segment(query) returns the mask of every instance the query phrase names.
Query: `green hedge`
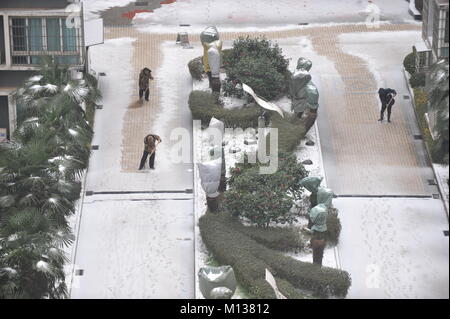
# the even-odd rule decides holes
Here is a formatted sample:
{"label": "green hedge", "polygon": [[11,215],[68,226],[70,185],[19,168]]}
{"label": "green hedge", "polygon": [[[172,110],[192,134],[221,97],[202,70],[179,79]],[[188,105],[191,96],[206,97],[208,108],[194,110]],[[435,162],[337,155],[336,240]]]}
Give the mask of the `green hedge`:
{"label": "green hedge", "polygon": [[305,129],[302,123],[301,119],[293,115],[285,114],[285,119],[281,118],[281,116],[277,115],[272,116],[272,127],[278,129],[279,143],[278,147],[280,152],[294,152],[297,147],[305,136]]}
{"label": "green hedge", "polygon": [[428,111],[428,95],[424,88],[414,88],[414,95],[416,111],[419,118],[419,124],[426,143],[428,147],[430,153],[431,159],[433,163],[439,163],[439,150],[436,146],[436,142],[433,139],[425,115]]}
{"label": "green hedge", "polygon": [[189,62],[188,64],[188,68],[192,78],[198,80],[202,80],[203,76],[205,73],[203,65],[202,57],[197,57]]}
{"label": "green hedge", "polygon": [[413,53],[409,53],[405,58],[403,62],[404,67],[411,75],[415,73],[416,72],[415,63],[415,54]]}
{"label": "green hedge", "polygon": [[422,72],[418,73],[416,73],[412,74],[409,82],[410,82],[411,87],[415,88],[420,87],[424,87],[426,83],[426,74]]}
{"label": "green hedge", "polygon": [[233,223],[233,227],[238,231],[251,238],[257,242],[269,248],[282,251],[299,250],[304,249],[306,245],[302,238],[299,230],[292,227],[274,227],[264,228],[252,226],[244,226],[239,220],[233,220],[229,223]]}
{"label": "green hedge", "polygon": [[335,246],[338,244],[339,240],[340,233],[342,228],[339,217],[338,216],[338,210],[335,208],[330,208],[329,211],[327,221],[327,243],[330,245]]}
{"label": "green hedge", "polygon": [[258,118],[261,113],[261,108],[253,104],[244,107],[239,109],[226,109],[221,105],[219,103],[215,95],[212,93],[204,91],[192,91],[190,95],[188,104],[194,120],[201,120],[203,126],[209,125],[211,118],[214,117],[224,122],[226,126],[234,128],[237,127],[244,129],[251,127],[257,127],[258,123]]}
{"label": "green hedge", "polygon": [[230,221],[229,215],[225,213],[217,214],[208,213],[200,218],[199,223],[200,230],[204,243],[208,249],[221,264],[231,265],[234,269],[238,281],[256,298],[273,298],[273,294],[263,280],[265,275],[265,268],[269,269],[276,278],[285,280],[281,292],[291,298],[304,298],[305,294],[295,290],[309,291],[319,297],[335,296],[340,297],[345,297],[351,284],[351,280],[348,272],[320,266],[310,263],[301,262],[276,251],[266,247],[235,229],[234,225]]}
{"label": "green hedge", "polygon": [[[230,95],[235,95],[237,90],[230,84],[244,83],[252,87],[256,94],[268,100],[283,96],[287,91],[286,73],[288,73],[289,60],[284,57],[281,49],[278,44],[264,38],[252,38],[248,37],[240,37],[234,41],[232,49],[226,52],[223,56],[223,66],[226,71],[228,80],[227,85],[222,87],[225,94]],[[238,96],[243,93],[239,91]]]}

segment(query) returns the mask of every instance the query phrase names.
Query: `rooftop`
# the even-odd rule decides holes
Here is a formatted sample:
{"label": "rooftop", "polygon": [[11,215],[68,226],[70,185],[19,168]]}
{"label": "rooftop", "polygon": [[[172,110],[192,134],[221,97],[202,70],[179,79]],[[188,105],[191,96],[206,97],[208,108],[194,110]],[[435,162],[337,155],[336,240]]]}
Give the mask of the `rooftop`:
{"label": "rooftop", "polygon": [[3,9],[60,9],[65,8],[69,5],[75,1],[61,0],[1,0],[0,5],[0,10]]}

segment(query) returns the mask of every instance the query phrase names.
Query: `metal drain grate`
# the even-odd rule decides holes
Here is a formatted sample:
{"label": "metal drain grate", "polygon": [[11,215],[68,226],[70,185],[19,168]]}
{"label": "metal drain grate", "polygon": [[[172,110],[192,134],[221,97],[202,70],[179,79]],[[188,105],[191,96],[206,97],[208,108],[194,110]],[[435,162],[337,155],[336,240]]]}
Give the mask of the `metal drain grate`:
{"label": "metal drain grate", "polygon": [[139,2],[135,2],[135,6],[148,6],[148,1],[141,1]]}
{"label": "metal drain grate", "polygon": [[443,231],[445,237],[448,237],[449,235],[449,230],[444,230],[446,231]]}
{"label": "metal drain grate", "polygon": [[96,109],[103,109],[103,105],[96,105]]}
{"label": "metal drain grate", "polygon": [[90,196],[94,195],[94,192],[92,191],[86,191],[85,195],[86,193],[86,196]]}
{"label": "metal drain grate", "polygon": [[78,276],[83,276],[84,274],[84,270],[83,269],[79,269],[75,271],[75,275]]}
{"label": "metal drain grate", "polygon": [[415,134],[414,137],[415,140],[422,140],[423,138],[424,137],[420,134]]}
{"label": "metal drain grate", "polygon": [[181,24],[178,26],[183,27],[189,27],[192,25],[188,24]]}
{"label": "metal drain grate", "polygon": [[99,150],[99,145],[92,145],[91,148],[93,150]]}
{"label": "metal drain grate", "polygon": [[440,195],[438,194],[432,194],[433,199],[440,199]]}
{"label": "metal drain grate", "polygon": [[410,96],[409,95],[405,95],[402,97],[406,100],[409,100],[410,98]]}
{"label": "metal drain grate", "polygon": [[428,181],[427,179],[428,185],[433,186],[433,185],[437,185],[437,184],[436,180],[432,179],[428,179]]}
{"label": "metal drain grate", "polygon": [[106,76],[106,73],[105,72],[101,72],[100,71],[99,76]]}
{"label": "metal drain grate", "polygon": [[302,26],[306,25],[309,25],[309,23],[298,23],[298,25],[304,25]]}

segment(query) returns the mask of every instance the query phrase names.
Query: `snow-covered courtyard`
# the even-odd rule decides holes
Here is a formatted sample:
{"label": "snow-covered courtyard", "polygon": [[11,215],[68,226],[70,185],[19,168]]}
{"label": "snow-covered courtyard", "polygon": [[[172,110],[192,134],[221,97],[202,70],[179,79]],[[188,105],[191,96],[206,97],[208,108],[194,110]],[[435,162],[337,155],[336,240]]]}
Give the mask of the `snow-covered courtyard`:
{"label": "snow-covered courtyard", "polygon": [[[325,176],[324,184],[336,193],[335,207],[339,209],[342,228],[339,245],[325,252],[324,266],[347,270],[353,282],[346,298],[449,298],[449,245],[444,233],[448,228],[448,217],[442,200],[432,198],[440,189],[426,182],[435,178],[432,168],[428,163],[423,142],[413,138],[419,131],[404,76],[403,59],[421,39],[421,25],[409,15],[407,1],[378,0],[373,2],[381,8],[381,25],[378,30],[365,27],[367,0],[284,0],[280,1],[179,0],[147,12],[137,13],[128,27],[105,26],[105,43],[89,48],[90,69],[107,74],[98,78],[103,95],[102,108],[96,112],[93,144],[100,147],[92,152],[84,186],[84,194],[75,222],[76,241],[73,248],[70,298],[201,298],[196,282],[198,268],[204,265],[208,255],[198,230],[198,218],[206,212],[205,199],[191,153],[196,152],[192,130],[192,120],[187,100],[193,87],[187,64],[204,53],[197,35],[209,25],[217,25],[226,50],[231,48],[235,37],[248,34],[254,36],[264,35],[278,44],[290,62],[289,69],[294,71],[298,58],[305,57],[312,61],[312,78],[320,93],[318,121],[306,139],[316,142],[314,148],[307,148],[303,140],[297,151],[298,160],[312,159],[311,174]],[[159,134],[163,141],[156,155],[156,170],[137,171],[144,136],[149,133]],[[394,87],[399,94],[391,125],[378,123],[379,106],[377,92],[378,87]],[[173,163],[171,150],[176,143],[173,128],[182,128],[190,134],[188,163]],[[111,8],[131,5],[131,1],[83,0],[86,19],[96,18]],[[150,103],[137,103],[137,73],[145,66],[151,67],[153,74]],[[189,32],[191,48],[185,49],[174,43],[179,30]],[[310,262],[309,255],[295,257]]]}

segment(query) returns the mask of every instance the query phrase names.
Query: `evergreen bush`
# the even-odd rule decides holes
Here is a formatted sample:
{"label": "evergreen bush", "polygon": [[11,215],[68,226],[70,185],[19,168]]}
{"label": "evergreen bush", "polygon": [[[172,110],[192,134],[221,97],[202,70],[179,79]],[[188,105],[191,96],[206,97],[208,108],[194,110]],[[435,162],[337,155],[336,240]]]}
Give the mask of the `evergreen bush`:
{"label": "evergreen bush", "polygon": [[236,95],[236,88],[230,84],[244,83],[248,85],[260,96],[268,100],[271,100],[284,94],[287,89],[286,75],[288,72],[289,59],[285,59],[279,46],[264,38],[259,38],[241,37],[234,41],[232,49],[223,56],[223,65],[227,73],[228,81],[223,88],[226,95]]}
{"label": "evergreen bush", "polygon": [[247,163],[239,164],[231,171],[231,176],[228,182],[229,187],[228,191],[224,194],[224,207],[234,215],[244,217],[257,226],[267,228],[272,223],[290,224],[297,220],[298,216],[292,209],[296,200],[300,200],[303,189],[299,184],[300,180],[307,176],[307,172],[304,168],[302,164],[298,163],[295,155],[280,153],[278,157],[278,170],[272,174],[260,174],[260,163],[252,164]]}
{"label": "evergreen bush", "polygon": [[404,59],[403,63],[404,67],[408,73],[412,75],[412,74],[416,73],[415,58],[415,54],[413,53],[409,53]]}
{"label": "evergreen bush", "polygon": [[202,124],[204,127],[208,126],[212,117],[223,121],[227,127],[235,128],[238,127],[244,129],[252,127],[257,127],[258,123],[258,118],[261,113],[261,108],[254,104],[250,104],[241,108],[231,109],[225,109],[219,102],[214,94],[206,91],[192,91],[190,95],[188,103],[194,120],[201,120]]}

